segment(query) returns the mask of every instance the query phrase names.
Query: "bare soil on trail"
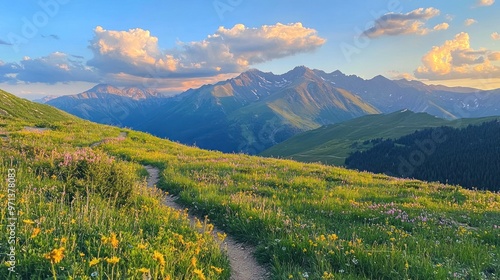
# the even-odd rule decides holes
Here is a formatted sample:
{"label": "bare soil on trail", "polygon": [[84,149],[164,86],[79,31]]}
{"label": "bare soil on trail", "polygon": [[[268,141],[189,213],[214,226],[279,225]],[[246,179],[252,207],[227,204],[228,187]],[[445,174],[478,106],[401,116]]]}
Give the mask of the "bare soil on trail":
{"label": "bare soil on trail", "polygon": [[[229,257],[231,269],[231,280],[263,280],[268,279],[269,274],[265,268],[259,264],[257,262],[253,256],[254,248],[251,246],[236,242],[236,241],[228,235],[224,241],[224,249]],[[148,173],[147,183],[149,187],[155,187],[159,180],[159,169],[152,166],[144,166]],[[178,204],[175,197],[168,195],[163,203],[170,207],[181,211],[186,208]],[[218,233],[224,234],[225,233],[215,227],[212,233],[216,238]],[[189,218],[194,225],[195,217],[190,214]]]}

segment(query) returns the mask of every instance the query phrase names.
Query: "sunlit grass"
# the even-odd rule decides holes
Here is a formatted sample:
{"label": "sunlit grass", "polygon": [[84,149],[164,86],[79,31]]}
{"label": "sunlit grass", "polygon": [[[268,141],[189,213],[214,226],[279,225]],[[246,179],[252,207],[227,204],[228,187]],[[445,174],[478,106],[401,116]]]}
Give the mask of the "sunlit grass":
{"label": "sunlit grass", "polygon": [[201,215],[207,215],[219,225],[241,240],[257,245],[257,256],[262,262],[271,264],[274,279],[328,279],[334,277],[344,279],[496,279],[499,273],[500,219],[500,196],[494,193],[465,190],[459,187],[393,178],[320,165],[203,151],[188,147],[183,147],[142,134],[130,132],[130,137],[123,142],[104,146],[107,151],[121,157],[163,167],[161,187],[178,195],[181,202]]}
{"label": "sunlit grass", "polygon": [[[57,128],[43,132],[29,132],[20,128],[9,132],[9,137],[1,151],[0,174],[6,178],[9,169],[15,169],[17,182],[15,203],[17,219],[15,250],[16,254],[15,273],[9,273],[8,257],[4,255],[0,258],[0,279],[96,279],[141,279],[150,277],[157,279],[228,279],[230,271],[227,258],[220,249],[220,241],[211,236],[212,225],[205,223],[199,228],[193,228],[186,214],[163,205],[164,193],[147,188],[142,167],[110,156],[96,148],[87,148],[91,143],[119,135],[119,129],[76,122],[62,124]],[[7,184],[1,184],[0,197],[3,205],[0,209],[0,224],[7,225],[9,221]],[[8,235],[3,233],[0,237],[0,250],[8,253]]]}
{"label": "sunlit grass", "polygon": [[[466,190],[459,187],[394,178],[313,164],[207,151],[181,145],[142,133],[94,124],[62,116],[53,111],[33,113],[25,106],[21,115],[0,117],[2,132],[0,174],[5,178],[9,168],[15,168],[17,175],[16,203],[18,219],[16,235],[16,271],[22,279],[141,279],[150,275],[155,279],[228,279],[230,272],[227,257],[219,250],[219,240],[210,236],[211,226],[200,222],[197,228],[190,225],[185,213],[175,211],[162,205],[162,193],[146,188],[141,164],[150,164],[162,169],[160,187],[178,196],[180,202],[201,216],[208,215],[209,219],[238,239],[256,246],[258,260],[268,265],[274,279],[498,279],[500,271],[500,194]],[[7,186],[2,184],[0,195],[4,206],[0,208],[0,223],[8,224]],[[7,255],[1,255],[0,279],[17,279],[7,271]],[[0,237],[0,252],[8,252],[8,235],[3,233]],[[82,155],[84,159],[72,159],[69,165],[64,164],[65,155]],[[25,126],[47,127],[45,132],[27,131]],[[126,139],[116,139],[122,130],[128,132]],[[109,139],[100,146],[88,147],[104,139]],[[22,114],[33,114],[28,118],[21,120]]]}

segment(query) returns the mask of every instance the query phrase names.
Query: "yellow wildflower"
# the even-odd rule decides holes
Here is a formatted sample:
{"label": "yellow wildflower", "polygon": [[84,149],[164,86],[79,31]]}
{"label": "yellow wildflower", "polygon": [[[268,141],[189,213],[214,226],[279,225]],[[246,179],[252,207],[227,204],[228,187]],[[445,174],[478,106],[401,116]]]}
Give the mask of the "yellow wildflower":
{"label": "yellow wildflower", "polygon": [[195,224],[196,228],[200,229],[204,227],[203,226],[198,218],[195,218]]}
{"label": "yellow wildflower", "polygon": [[44,255],[45,258],[51,261],[51,263],[58,263],[64,258],[64,254],[65,248],[63,247],[58,248],[60,249],[54,249],[50,252]]}
{"label": "yellow wildflower", "polygon": [[117,247],[118,249],[119,241],[116,237],[116,234],[115,233],[111,233],[111,237],[109,239],[110,244],[111,242],[112,247],[116,249]]}
{"label": "yellow wildflower", "polygon": [[191,265],[196,268],[197,264],[197,261],[196,257],[192,257],[191,260]]}
{"label": "yellow wildflower", "polygon": [[223,271],[223,269],[218,267],[212,266],[211,265],[211,269],[213,269],[217,274],[221,274]]}
{"label": "yellow wildflower", "polygon": [[67,242],[67,238],[66,237],[62,237],[60,240],[61,243],[63,244]]}
{"label": "yellow wildflower", "polygon": [[108,242],[108,238],[106,236],[102,236],[101,239],[101,243],[103,244],[107,244]]}
{"label": "yellow wildflower", "polygon": [[156,261],[162,266],[166,265],[165,264],[165,260],[163,254],[159,253],[161,252],[155,251],[154,250],[153,259]]}
{"label": "yellow wildflower", "polygon": [[35,238],[41,231],[41,229],[37,227],[38,228],[34,228],[32,233],[31,238]]}
{"label": "yellow wildflower", "polygon": [[332,234],[328,236],[329,240],[332,241],[336,241],[338,238],[339,237],[335,234]]}
{"label": "yellow wildflower", "polygon": [[100,259],[98,258],[93,258],[89,263],[89,267],[91,267],[100,263]]}
{"label": "yellow wildflower", "polygon": [[141,243],[141,244],[138,245],[138,248],[141,249],[146,249],[147,246],[146,245]]}
{"label": "yellow wildflower", "polygon": [[332,279],[334,278],[333,274],[326,271],[325,271],[322,276],[322,279]]}
{"label": "yellow wildflower", "polygon": [[144,273],[145,274],[150,272],[150,270],[146,268],[142,268],[138,269],[138,272]]}
{"label": "yellow wildflower", "polygon": [[81,252],[78,254],[82,257],[86,256],[85,255],[85,254]]}
{"label": "yellow wildflower", "polygon": [[200,280],[204,280],[206,279],[204,275],[202,270],[198,269],[194,269],[193,273],[197,275],[198,276]]}
{"label": "yellow wildflower", "polygon": [[120,258],[119,258],[115,256],[114,257],[108,258],[106,258],[106,262],[110,264],[115,264],[119,262]]}
{"label": "yellow wildflower", "polygon": [[22,221],[26,224],[27,224],[31,225],[35,223],[33,220],[29,219],[26,219]]}
{"label": "yellow wildflower", "polygon": [[217,235],[220,241],[223,242],[227,236],[227,235],[226,233],[222,234],[219,232],[217,232]]}

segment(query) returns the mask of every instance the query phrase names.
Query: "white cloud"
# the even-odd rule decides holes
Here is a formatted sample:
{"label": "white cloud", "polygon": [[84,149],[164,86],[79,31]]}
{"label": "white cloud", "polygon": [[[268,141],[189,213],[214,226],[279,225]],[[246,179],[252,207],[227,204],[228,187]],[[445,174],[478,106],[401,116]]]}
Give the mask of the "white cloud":
{"label": "white cloud", "polygon": [[464,23],[465,26],[469,26],[478,22],[474,19],[470,18],[469,18],[465,20]]}
{"label": "white cloud", "polygon": [[304,27],[301,23],[289,24],[279,24],[273,25],[265,25],[258,28],[250,28],[240,24],[228,29],[221,27],[213,34],[208,36],[203,41],[185,42],[179,42],[177,48],[163,51],[158,48],[158,38],[151,35],[149,31],[137,28],[126,31],[108,31],[99,26],[95,30],[95,36],[91,42],[90,48],[95,55],[89,64],[106,73],[122,73],[142,77],[156,77],[160,78],[175,77],[189,77],[214,76],[224,73],[232,73],[246,70],[250,65],[296,54],[313,51],[325,43],[325,39],[318,36],[316,30]]}
{"label": "white cloud", "polygon": [[428,34],[431,30],[424,26],[426,21],[440,14],[440,11],[435,8],[432,7],[428,8],[419,8],[405,14],[391,13],[386,14],[377,19],[374,26],[364,31],[363,35],[374,38],[386,35],[390,35],[394,36],[397,35],[410,34],[423,35]]}
{"label": "white cloud", "polygon": [[325,39],[318,36],[316,30],[305,27],[300,23],[288,24],[265,25],[255,29],[238,24],[231,28],[219,27],[215,33],[200,41],[188,42],[178,42],[177,47],[169,50],[160,50],[159,39],[146,30],[138,28],[125,31],[106,30],[99,26],[94,29],[94,36],[90,42],[89,47],[93,54],[93,58],[86,62],[83,57],[57,52],[44,57],[34,59],[27,57],[20,62],[7,64],[0,61],[0,83],[43,83],[50,84],[75,82],[75,81],[96,83],[105,82],[119,86],[132,85],[140,85],[158,88],[165,91],[176,92],[233,77],[240,72],[248,69],[251,65],[301,53],[314,51],[325,43]]}
{"label": "white cloud", "polygon": [[39,82],[52,84],[60,82],[86,81],[89,82],[98,82],[98,76],[95,70],[85,65],[84,61],[61,52],[56,52],[47,56],[39,58],[33,59],[29,57],[25,57],[20,63],[10,63],[6,64],[0,61],[0,82],[7,82],[14,83],[18,82],[35,83]]}
{"label": "white cloud", "polygon": [[494,4],[495,0],[477,0],[477,5],[480,6],[490,6]]}
{"label": "white cloud", "polygon": [[14,82],[16,81],[15,76],[20,70],[20,68],[18,64],[12,63],[6,63],[1,60],[0,61],[0,83],[5,82]]}
{"label": "white cloud", "polygon": [[122,73],[117,74],[107,74],[103,80],[104,83],[108,83],[117,86],[141,86],[149,88],[153,88],[165,94],[176,94],[191,88],[197,88],[207,84],[213,84],[223,80],[226,80],[237,76],[240,73],[233,73],[221,74],[210,77],[181,77],[159,78],[153,78],[133,76],[133,75]]}
{"label": "white cloud", "polygon": [[500,52],[493,52],[489,54],[488,55],[488,59],[492,61],[500,61]]}
{"label": "white cloud", "polygon": [[491,38],[494,40],[500,40],[500,34],[497,32],[495,32],[491,34]]}
{"label": "white cloud", "polygon": [[416,79],[413,74],[405,72],[394,71],[390,71],[389,70],[388,75],[391,79],[396,80],[405,79],[409,81],[416,80]]}
{"label": "white cloud", "polygon": [[85,65],[83,61],[61,52],[56,52],[47,56],[34,59],[26,57],[19,63],[20,69],[16,77],[17,80],[30,83],[31,82],[39,82],[52,84],[59,82],[85,81],[90,82],[98,82],[98,76],[95,70]]}
{"label": "white cloud", "polygon": [[496,52],[482,48],[476,51],[470,47],[470,39],[467,33],[463,32],[456,35],[453,40],[447,40],[442,46],[434,46],[428,53],[423,56],[422,61],[423,65],[419,67],[415,72],[415,77],[432,80],[436,80],[472,78],[486,78],[500,74],[500,68],[492,63],[500,58],[498,52]]}
{"label": "white cloud", "polygon": [[158,46],[158,38],[151,35],[149,31],[138,28],[125,31],[110,31],[103,29],[100,25],[94,29],[95,35],[91,42],[89,48],[93,51],[94,57],[87,63],[97,68],[106,73],[118,73],[122,72],[140,76],[145,76],[152,75],[153,71],[168,72],[176,70],[178,62],[170,55],[163,55]]}
{"label": "white cloud", "polygon": [[438,24],[433,27],[433,30],[437,31],[440,30],[447,30],[449,28],[449,24],[444,22],[439,24]]}

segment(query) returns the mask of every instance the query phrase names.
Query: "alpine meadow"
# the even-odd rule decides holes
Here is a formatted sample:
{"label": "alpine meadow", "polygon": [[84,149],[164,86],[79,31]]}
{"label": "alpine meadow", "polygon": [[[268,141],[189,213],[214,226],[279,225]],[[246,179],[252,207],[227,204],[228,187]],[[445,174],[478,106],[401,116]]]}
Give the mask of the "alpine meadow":
{"label": "alpine meadow", "polygon": [[95,1],[39,0],[0,3],[0,216],[0,279],[13,280],[294,280],[393,280],[500,279],[500,35],[499,4],[494,0],[465,0],[460,3],[430,0],[330,1],[226,0],[204,1]]}

